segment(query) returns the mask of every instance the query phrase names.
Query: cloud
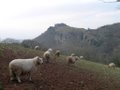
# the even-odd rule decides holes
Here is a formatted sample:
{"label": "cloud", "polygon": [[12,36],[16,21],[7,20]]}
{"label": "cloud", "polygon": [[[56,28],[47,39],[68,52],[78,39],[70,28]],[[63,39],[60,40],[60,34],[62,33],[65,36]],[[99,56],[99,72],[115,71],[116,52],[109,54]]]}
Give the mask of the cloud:
{"label": "cloud", "polygon": [[119,16],[120,14],[119,10],[116,9],[116,6],[120,4],[116,3],[112,3],[108,4],[109,3],[104,3],[98,0],[1,0],[0,3],[0,13],[1,11],[0,18],[0,37],[4,38],[9,37],[26,39],[30,38],[31,39],[39,35],[45,31],[46,31],[48,27],[55,24],[56,23],[60,23],[62,22],[75,27],[90,28],[96,28],[102,25],[111,23],[116,22],[117,22],[120,20]]}

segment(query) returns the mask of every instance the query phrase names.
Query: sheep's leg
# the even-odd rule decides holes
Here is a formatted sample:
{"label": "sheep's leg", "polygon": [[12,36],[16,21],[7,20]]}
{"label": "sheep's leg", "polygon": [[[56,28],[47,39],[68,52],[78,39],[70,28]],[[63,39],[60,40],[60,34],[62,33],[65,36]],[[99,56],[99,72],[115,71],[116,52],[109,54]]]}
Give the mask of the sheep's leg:
{"label": "sheep's leg", "polygon": [[10,79],[11,81],[14,80],[12,70],[10,68],[9,72],[10,70]]}
{"label": "sheep's leg", "polygon": [[10,79],[12,82],[14,79],[14,77],[11,76]]}
{"label": "sheep's leg", "polygon": [[32,72],[29,72],[28,75],[29,80],[32,84],[33,83],[32,78],[31,76]]}
{"label": "sheep's leg", "polygon": [[15,75],[11,69],[10,70],[10,79],[11,81],[15,80]]}
{"label": "sheep's leg", "polygon": [[50,63],[50,59],[47,59],[47,63]]}
{"label": "sheep's leg", "polygon": [[32,73],[28,73],[29,77],[29,81],[32,81],[31,74]]}
{"label": "sheep's leg", "polygon": [[20,77],[18,76],[16,76],[18,83],[21,83]]}
{"label": "sheep's leg", "polygon": [[46,62],[49,63],[49,60],[47,58]]}
{"label": "sheep's leg", "polygon": [[31,82],[32,80],[31,75],[30,74],[29,79]]}
{"label": "sheep's leg", "polygon": [[18,83],[21,83],[20,77],[21,73],[21,70],[19,70],[15,72]]}

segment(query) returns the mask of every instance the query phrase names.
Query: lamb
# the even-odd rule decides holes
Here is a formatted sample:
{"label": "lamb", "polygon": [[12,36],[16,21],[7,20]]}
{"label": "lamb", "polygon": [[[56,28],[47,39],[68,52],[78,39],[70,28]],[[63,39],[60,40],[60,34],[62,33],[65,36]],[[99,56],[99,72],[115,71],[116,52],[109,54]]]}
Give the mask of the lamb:
{"label": "lamb", "polygon": [[36,57],[29,59],[16,59],[12,60],[9,64],[10,79],[11,80],[17,79],[18,83],[21,83],[20,76],[21,75],[28,75],[29,76],[29,80],[32,81],[31,76],[32,72],[36,71],[38,66],[43,63],[42,57],[41,59],[39,56],[36,56]]}
{"label": "lamb", "polygon": [[33,49],[38,50],[39,48],[39,46],[35,46],[35,48]]}
{"label": "lamb", "polygon": [[108,67],[111,68],[111,67],[114,68],[116,67],[115,63],[109,63]]}
{"label": "lamb", "polygon": [[60,50],[56,50],[55,55],[57,57],[61,56],[60,55]]}
{"label": "lamb", "polygon": [[44,51],[43,58],[45,59],[46,63],[49,63],[52,55],[53,50],[50,48],[45,52]]}

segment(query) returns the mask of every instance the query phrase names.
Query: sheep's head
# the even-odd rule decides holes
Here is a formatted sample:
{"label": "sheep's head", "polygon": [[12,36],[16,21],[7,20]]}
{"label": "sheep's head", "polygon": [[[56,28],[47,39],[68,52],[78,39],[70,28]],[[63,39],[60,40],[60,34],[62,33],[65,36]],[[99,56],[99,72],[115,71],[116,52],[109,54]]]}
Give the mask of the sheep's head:
{"label": "sheep's head", "polygon": [[79,58],[78,56],[75,56],[75,59],[76,61],[80,59]]}
{"label": "sheep's head", "polygon": [[60,56],[60,50],[57,50],[55,54],[56,56]]}
{"label": "sheep's head", "polygon": [[35,64],[38,65],[43,64],[43,59],[38,56],[36,56],[35,59]]}

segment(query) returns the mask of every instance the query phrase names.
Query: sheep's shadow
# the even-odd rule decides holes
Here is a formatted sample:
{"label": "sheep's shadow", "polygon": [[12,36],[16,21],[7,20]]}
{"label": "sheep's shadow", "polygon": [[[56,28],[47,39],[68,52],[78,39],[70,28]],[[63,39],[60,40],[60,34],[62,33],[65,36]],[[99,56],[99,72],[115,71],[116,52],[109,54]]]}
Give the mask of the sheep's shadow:
{"label": "sheep's shadow", "polygon": [[26,79],[25,80],[21,80],[21,83],[18,82],[17,79],[13,79],[15,80],[9,80],[8,83],[13,84],[34,84],[34,81],[30,81]]}

